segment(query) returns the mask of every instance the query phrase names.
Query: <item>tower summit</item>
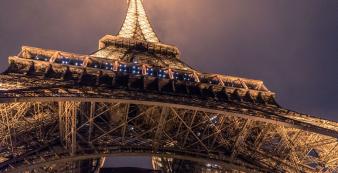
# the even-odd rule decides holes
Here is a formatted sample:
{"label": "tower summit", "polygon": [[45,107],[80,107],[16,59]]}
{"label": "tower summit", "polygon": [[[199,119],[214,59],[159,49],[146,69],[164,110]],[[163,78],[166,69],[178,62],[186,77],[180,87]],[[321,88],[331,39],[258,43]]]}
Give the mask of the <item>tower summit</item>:
{"label": "tower summit", "polygon": [[160,43],[148,21],[141,0],[129,0],[127,16],[121,30],[117,36],[105,35],[99,42],[99,49],[91,55],[23,46],[18,55],[9,57],[9,67],[5,72],[0,74],[0,172],[64,172],[85,173],[102,171],[106,157],[125,156],[153,156],[153,168],[165,173],[180,172],[288,172],[311,173],[316,172],[335,173],[338,168],[338,123],[286,109],[277,104],[274,93],[265,86],[263,81],[219,74],[201,72],[190,67],[180,59],[180,54],[176,47]]}
{"label": "tower summit", "polygon": [[142,0],[128,0],[128,7],[127,14],[126,18],[118,35],[118,36],[137,40],[141,40],[149,42],[159,42],[159,40],[153,30],[147,17],[146,13],[144,9]]}

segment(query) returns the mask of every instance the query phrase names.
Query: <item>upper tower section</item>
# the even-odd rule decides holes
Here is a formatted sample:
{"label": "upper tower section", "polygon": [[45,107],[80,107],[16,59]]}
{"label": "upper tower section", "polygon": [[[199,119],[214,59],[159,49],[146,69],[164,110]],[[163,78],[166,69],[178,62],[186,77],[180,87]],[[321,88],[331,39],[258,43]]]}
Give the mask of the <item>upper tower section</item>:
{"label": "upper tower section", "polygon": [[118,35],[118,36],[132,39],[145,41],[150,42],[157,43],[160,41],[159,40],[153,30],[148,20],[146,13],[144,9],[142,0],[128,0],[128,9],[126,18]]}

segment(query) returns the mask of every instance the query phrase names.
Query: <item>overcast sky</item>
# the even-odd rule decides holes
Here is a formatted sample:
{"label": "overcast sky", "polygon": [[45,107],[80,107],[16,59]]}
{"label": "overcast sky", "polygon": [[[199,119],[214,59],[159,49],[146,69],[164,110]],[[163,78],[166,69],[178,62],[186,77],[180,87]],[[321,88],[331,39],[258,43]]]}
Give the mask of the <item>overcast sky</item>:
{"label": "overcast sky", "polygon": [[[277,93],[278,102],[284,107],[304,113],[311,114],[338,121],[338,0],[333,0],[144,0],[145,6],[154,29],[162,42],[175,45],[182,51],[182,59],[194,67],[203,71],[263,80],[270,90]],[[28,45],[37,47],[61,50],[77,53],[88,54],[96,50],[99,38],[107,34],[116,34],[121,26],[126,12],[126,0],[1,0],[0,5],[0,70],[4,70],[7,66],[7,57],[18,53],[21,45]]]}

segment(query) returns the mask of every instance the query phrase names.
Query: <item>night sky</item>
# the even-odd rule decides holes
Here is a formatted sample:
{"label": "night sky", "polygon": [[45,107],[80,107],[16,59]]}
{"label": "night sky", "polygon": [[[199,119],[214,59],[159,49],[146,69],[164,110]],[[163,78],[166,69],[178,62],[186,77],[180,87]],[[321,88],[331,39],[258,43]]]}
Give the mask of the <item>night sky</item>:
{"label": "night sky", "polygon": [[[325,118],[338,121],[338,0],[174,0],[144,0],[145,6],[154,29],[162,42],[176,46],[182,51],[182,59],[197,69],[203,71],[263,80],[270,90],[277,93],[277,101],[284,107],[300,112],[319,116]],[[127,9],[126,0],[1,0],[0,5],[0,70],[3,71],[7,66],[7,56],[18,54],[21,45],[25,45],[66,51],[83,54],[89,54],[97,49],[99,38],[107,34],[116,34],[121,26]]]}

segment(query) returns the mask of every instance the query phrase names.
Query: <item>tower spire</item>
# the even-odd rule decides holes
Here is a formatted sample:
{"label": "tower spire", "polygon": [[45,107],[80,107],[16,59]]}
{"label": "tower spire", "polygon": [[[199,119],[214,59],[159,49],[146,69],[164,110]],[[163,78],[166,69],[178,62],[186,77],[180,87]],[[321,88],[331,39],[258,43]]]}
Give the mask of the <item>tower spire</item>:
{"label": "tower spire", "polygon": [[129,38],[151,42],[159,42],[159,40],[153,30],[149,22],[145,11],[143,5],[142,0],[128,0],[128,9],[126,18],[118,35],[118,36],[122,37]]}

